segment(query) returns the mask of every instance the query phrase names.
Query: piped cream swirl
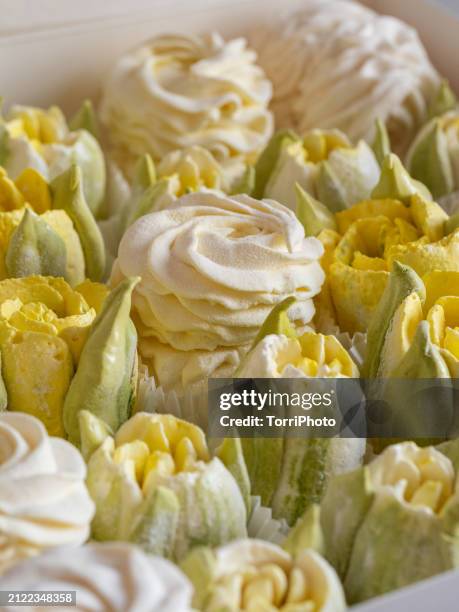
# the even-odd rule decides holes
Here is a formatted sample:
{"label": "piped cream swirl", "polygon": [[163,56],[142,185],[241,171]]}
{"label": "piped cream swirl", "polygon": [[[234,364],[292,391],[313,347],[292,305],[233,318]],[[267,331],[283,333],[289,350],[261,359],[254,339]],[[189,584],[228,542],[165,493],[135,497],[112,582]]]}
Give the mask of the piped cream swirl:
{"label": "piped cream swirl", "polygon": [[94,505],[85,486],[86,466],[78,450],[65,440],[48,436],[42,423],[34,417],[21,413],[6,412],[0,416],[0,573],[24,558],[31,556],[51,547],[82,544],[89,536],[90,525],[94,512]]}
{"label": "piped cream swirl", "polygon": [[305,238],[303,227],[291,210],[271,200],[256,200],[247,196],[230,197],[211,192],[186,195],[179,199],[173,207],[143,217],[128,229],[122,240],[112,274],[112,283],[117,284],[123,277],[135,275],[142,279],[133,292],[133,316],[138,329],[140,352],[147,363],[152,357],[150,348],[158,341],[190,356],[192,351],[209,352],[224,348],[239,348],[252,341],[272,307],[291,294],[298,299],[292,310],[292,318],[301,326],[311,321],[314,311],[312,297],[320,291],[325,276],[318,262],[324,249],[316,238]]}
{"label": "piped cream swirl", "polygon": [[[55,591],[77,591],[77,606],[72,610],[90,612],[113,612],[117,611],[130,612],[191,612],[191,585],[179,569],[166,560],[148,555],[138,548],[124,543],[109,543],[105,544],[89,544],[71,551],[64,548],[46,553],[11,570],[0,581],[1,588],[6,590]],[[8,612],[9,606],[1,609]]]}
{"label": "piped cream swirl", "polygon": [[171,151],[197,145],[207,148],[221,161],[236,156],[241,156],[251,161],[264,146],[271,135],[273,123],[268,106],[272,91],[271,85],[260,68],[255,63],[256,55],[242,38],[227,42],[219,35],[214,33],[205,36],[165,35],[154,38],[145,45],[122,57],[110,75],[105,85],[100,111],[101,118],[106,127],[117,158],[124,166],[148,151],[156,161]]}
{"label": "piped cream swirl", "polygon": [[357,3],[344,0],[310,0],[302,10],[272,25],[256,28],[249,40],[258,53],[259,62],[274,85],[273,107],[278,127],[292,126],[302,133],[314,128],[339,128],[355,141],[372,138],[376,117],[386,121],[396,150],[403,152],[427,117],[427,107],[437,90],[439,79],[415,30],[394,17],[381,16]]}

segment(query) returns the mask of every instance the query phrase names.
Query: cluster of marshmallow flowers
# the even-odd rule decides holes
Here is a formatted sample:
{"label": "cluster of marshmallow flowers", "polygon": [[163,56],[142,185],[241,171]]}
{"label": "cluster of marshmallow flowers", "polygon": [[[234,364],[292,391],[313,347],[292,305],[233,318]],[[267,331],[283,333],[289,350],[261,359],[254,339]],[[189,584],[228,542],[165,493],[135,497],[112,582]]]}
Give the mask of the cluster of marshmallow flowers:
{"label": "cluster of marshmallow flowers", "polygon": [[[458,439],[433,445],[352,438],[293,438],[283,431],[275,438],[214,438],[207,436],[207,379],[216,377],[286,379],[296,386],[348,384],[361,392],[362,375],[391,402],[389,379],[441,379],[445,385],[459,373],[459,216],[452,214],[459,173],[457,167],[458,105],[455,96],[433,68],[414,30],[348,0],[308,1],[300,12],[258,29],[249,39],[224,40],[219,34],[157,36],[120,59],[104,81],[98,114],[86,102],[69,123],[60,110],[14,106],[0,117],[0,591],[46,591],[40,607],[67,603],[48,592],[76,591],[76,610],[130,612],[332,612],[458,566]],[[454,401],[447,397],[441,407],[454,417]]]}

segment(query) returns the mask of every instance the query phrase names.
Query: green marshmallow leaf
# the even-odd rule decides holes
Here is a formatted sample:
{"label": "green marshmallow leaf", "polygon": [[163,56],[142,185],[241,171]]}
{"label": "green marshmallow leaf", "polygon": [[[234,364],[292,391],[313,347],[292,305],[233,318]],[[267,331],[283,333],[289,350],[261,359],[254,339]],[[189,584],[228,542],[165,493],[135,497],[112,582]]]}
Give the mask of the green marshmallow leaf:
{"label": "green marshmallow leaf", "polygon": [[51,184],[51,189],[53,196],[53,209],[63,209],[71,219],[80,239],[85,259],[86,276],[91,280],[98,281],[102,279],[105,269],[106,258],[104,241],[98,226],[86,202],[83,190],[81,170],[76,164],[72,164],[69,169],[54,179]]}
{"label": "green marshmallow leaf", "polygon": [[69,122],[69,128],[73,131],[84,129],[98,140],[100,140],[100,132],[97,117],[92,104],[91,100],[87,99],[83,103],[79,109]]}
{"label": "green marshmallow leaf", "polygon": [[372,148],[376,158],[381,168],[386,158],[391,152],[391,148],[390,139],[385,123],[378,118],[375,123],[375,138],[372,144]]}
{"label": "green marshmallow leaf", "polygon": [[301,140],[300,137],[291,130],[282,130],[274,134],[263,151],[258,160],[255,167],[255,184],[252,196],[258,200],[263,198],[266,186],[276,166],[283,148]]}
{"label": "green marshmallow leaf", "polygon": [[398,157],[394,154],[390,154],[384,160],[381,169],[381,175],[378,183],[373,190],[371,197],[374,199],[395,199],[405,203],[409,201],[413,195],[418,194],[424,199],[430,201],[432,200],[432,196],[426,186],[411,177]]}
{"label": "green marshmallow leaf", "polygon": [[328,229],[337,230],[337,225],[334,214],[324,205],[309,194],[297,183],[295,185],[297,209],[296,212],[298,218],[304,227],[306,236],[316,236],[324,229]]}
{"label": "green marshmallow leaf", "polygon": [[387,334],[396,311],[405,298],[415,291],[419,295],[421,302],[425,302],[425,288],[421,279],[412,268],[395,261],[386,288],[369,324],[367,336],[367,348],[366,357],[362,369],[362,373],[364,377],[372,378],[377,377],[380,370],[382,356]]}
{"label": "green marshmallow leaf", "polygon": [[69,281],[66,274],[67,254],[65,242],[42,218],[27,207],[20,223],[12,235],[6,253],[5,261],[7,272],[10,277],[17,278],[36,275],[62,277]]}
{"label": "green marshmallow leaf", "polygon": [[133,383],[133,370],[136,364],[137,336],[135,328],[130,318],[131,300],[132,292],[139,278],[128,278],[119,284],[108,296],[101,311],[94,321],[81,354],[78,367],[66,396],[63,409],[64,427],[71,442],[78,446],[81,444],[79,412],[84,409],[103,420],[115,432],[130,416],[134,394]]}

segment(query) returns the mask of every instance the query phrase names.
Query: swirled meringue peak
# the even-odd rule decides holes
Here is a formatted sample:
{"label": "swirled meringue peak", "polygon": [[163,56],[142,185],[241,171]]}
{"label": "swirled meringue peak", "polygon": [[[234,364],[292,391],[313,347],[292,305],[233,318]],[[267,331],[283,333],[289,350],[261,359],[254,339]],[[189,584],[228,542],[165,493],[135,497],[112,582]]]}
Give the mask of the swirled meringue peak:
{"label": "swirled meringue peak", "polygon": [[21,413],[6,412],[0,415],[0,575],[7,569],[23,559],[34,555],[48,548],[66,545],[79,545],[85,542],[89,534],[91,521],[94,514],[94,505],[85,486],[86,466],[78,450],[65,440],[48,436],[42,423],[34,417]]}
{"label": "swirled meringue peak", "polygon": [[302,134],[313,128],[339,128],[355,141],[373,138],[375,118],[379,118],[387,123],[394,151],[401,153],[406,149],[419,127],[427,118],[428,105],[435,95],[439,84],[439,79],[415,30],[396,18],[380,15],[354,2],[346,0],[308,0],[300,11],[283,19],[278,19],[275,25],[258,26],[248,39],[257,52],[259,63],[274,84],[273,106],[277,127],[293,127]]}
{"label": "swirled meringue peak", "polygon": [[[72,610],[90,612],[191,612],[192,587],[185,575],[171,563],[161,558],[145,554],[141,549],[129,544],[115,542],[103,544],[88,544],[71,551],[63,548],[47,552],[12,569],[0,580],[0,587],[5,590],[56,591],[76,591],[76,606]],[[54,610],[44,606],[41,610]],[[1,609],[9,612],[9,606]]]}
{"label": "swirled meringue peak", "polygon": [[272,92],[271,84],[255,62],[256,54],[248,48],[245,40],[241,38],[227,42],[218,34],[214,33],[204,36],[166,35],[155,37],[146,44],[121,58],[106,81],[100,108],[101,119],[107,130],[115,158],[126,170],[141,154],[148,153],[157,161],[173,150],[198,145],[208,149],[221,161],[239,156],[251,162],[272,134],[273,119],[268,107]]}
{"label": "swirled meringue peak", "polygon": [[298,326],[305,326],[312,319],[314,312],[312,297],[320,291],[324,276],[319,261],[323,251],[321,243],[315,238],[305,238],[304,228],[292,211],[272,200],[256,200],[244,195],[232,197],[213,192],[184,195],[170,208],[142,217],[129,228],[123,237],[112,273],[112,283],[116,284],[129,275],[141,276],[141,281],[133,291],[133,318],[138,330],[140,355],[157,376],[162,366],[154,361],[164,354],[163,346],[177,351],[181,361],[182,375],[191,375],[184,383],[194,382],[201,376],[210,376],[209,360],[219,367],[228,362],[228,349],[237,349],[230,355],[234,368],[237,364],[237,350],[246,347],[254,338],[259,328],[273,307],[290,294],[298,299],[290,314]]}

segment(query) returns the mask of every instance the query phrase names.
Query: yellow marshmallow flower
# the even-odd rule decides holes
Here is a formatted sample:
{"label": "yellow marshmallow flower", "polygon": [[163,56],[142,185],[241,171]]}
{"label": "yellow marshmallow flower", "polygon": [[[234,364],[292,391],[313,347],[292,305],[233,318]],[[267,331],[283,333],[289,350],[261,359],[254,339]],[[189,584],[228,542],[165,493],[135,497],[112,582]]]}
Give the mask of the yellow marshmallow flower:
{"label": "yellow marshmallow flower", "polygon": [[32,168],[42,175],[49,183],[75,163],[79,166],[82,174],[84,195],[90,209],[95,216],[100,215],[105,195],[105,163],[103,153],[94,135],[97,131],[93,110],[87,101],[69,125],[60,109],[54,106],[47,110],[35,107],[15,105],[8,112],[5,117],[0,117],[0,163],[13,179],[17,179],[25,169]]}
{"label": "yellow marshmallow flower", "polygon": [[[248,439],[242,439],[242,443],[253,494],[260,496],[263,505],[271,507],[275,518],[285,519],[292,527],[305,510],[322,498],[330,477],[334,474],[354,468],[361,464],[365,450],[365,440],[346,438],[315,438],[305,439],[286,436],[278,438],[255,437]],[[286,378],[290,389],[295,388],[293,379],[297,379],[302,392],[306,389],[317,391],[321,386],[320,380],[308,387],[307,379],[322,378],[359,379],[359,370],[352,358],[336,337],[308,331],[298,334],[288,317],[288,310],[295,302],[295,298],[287,298],[273,309],[261,328],[252,348],[244,358],[235,376],[243,378],[258,378],[263,379]],[[332,383],[323,386],[329,391]]]}
{"label": "yellow marshmallow flower", "polygon": [[[96,515],[93,524],[93,537],[98,540],[122,540],[137,543],[147,552],[176,560],[182,558],[195,543],[218,545],[246,535],[247,509],[237,479],[245,470],[239,440],[234,439],[223,444],[220,455],[211,457],[204,434],[198,427],[173,416],[138,412],[113,435],[103,421],[84,411],[80,415],[83,452],[88,459],[88,488],[96,506]],[[235,465],[238,476],[233,477],[231,470]]]}
{"label": "yellow marshmallow flower", "polygon": [[105,252],[102,237],[85,201],[82,189],[82,176],[78,167],[72,166],[49,185],[41,174],[32,168],[26,168],[14,181],[0,166],[0,278],[19,277],[38,274],[64,277],[73,287],[88,277],[96,281],[101,279],[105,265]]}
{"label": "yellow marshmallow flower", "polygon": [[136,280],[128,279],[110,293],[104,285],[87,281],[73,289],[61,278],[33,276],[25,278],[0,280],[0,344],[2,379],[1,396],[3,407],[8,410],[26,412],[40,419],[46,427],[50,435],[69,438],[76,445],[80,444],[78,414],[83,408],[105,419],[110,427],[116,428],[129,417],[135,396],[137,365],[137,337],[130,317],[131,293]]}
{"label": "yellow marshmallow flower", "polygon": [[430,577],[458,566],[458,542],[457,538],[459,499],[458,478],[458,439],[435,447],[420,447],[412,441],[391,445],[366,465],[332,479],[320,507],[320,519],[324,540],[325,556],[334,566],[342,580],[349,604],[354,604]]}
{"label": "yellow marshmallow flower", "polygon": [[209,548],[197,548],[182,562],[182,568],[194,584],[195,590],[193,605],[204,612],[278,612],[343,612],[346,608],[343,591],[339,580],[334,570],[319,554],[309,549],[302,550],[293,556],[279,546],[257,539],[237,541],[213,550]]}
{"label": "yellow marshmallow flower", "polygon": [[395,261],[409,265],[421,275],[433,270],[455,270],[459,259],[456,255],[459,245],[459,232],[455,231],[445,237],[445,226],[448,216],[437,204],[427,198],[426,192],[412,181],[395,156],[389,156],[384,163],[380,181],[373,191],[373,199],[364,201],[335,214],[337,231],[324,228],[318,236],[325,246],[325,254],[322,261],[327,273],[326,294],[316,299],[317,312],[316,321],[320,327],[326,322],[334,319],[341,330],[351,333],[366,331],[373,313],[382,296]]}
{"label": "yellow marshmallow flower", "polygon": [[311,196],[316,198],[331,211],[342,210],[368,197],[376,184],[380,175],[380,168],[374,152],[366,142],[361,141],[354,147],[346,135],[338,130],[322,130],[316,129],[307,133],[301,138],[291,130],[281,130],[274,135],[261,155],[255,167],[254,197],[274,199],[295,211],[296,205],[295,184]]}
{"label": "yellow marshmallow flower", "polygon": [[29,277],[22,279],[9,279],[0,282],[0,347],[2,359],[2,374],[7,393],[9,410],[26,412],[37,417],[45,424],[50,435],[64,436],[62,414],[64,401],[90,327],[97,314],[94,308],[90,307],[77,288],[73,290],[63,279],[48,277]]}
{"label": "yellow marshmallow flower", "polygon": [[459,377],[459,272],[434,271],[427,274],[421,280],[413,270],[397,263],[391,275],[391,279],[371,322],[368,335],[368,353],[364,367],[368,376],[397,377],[409,374],[416,378]]}

